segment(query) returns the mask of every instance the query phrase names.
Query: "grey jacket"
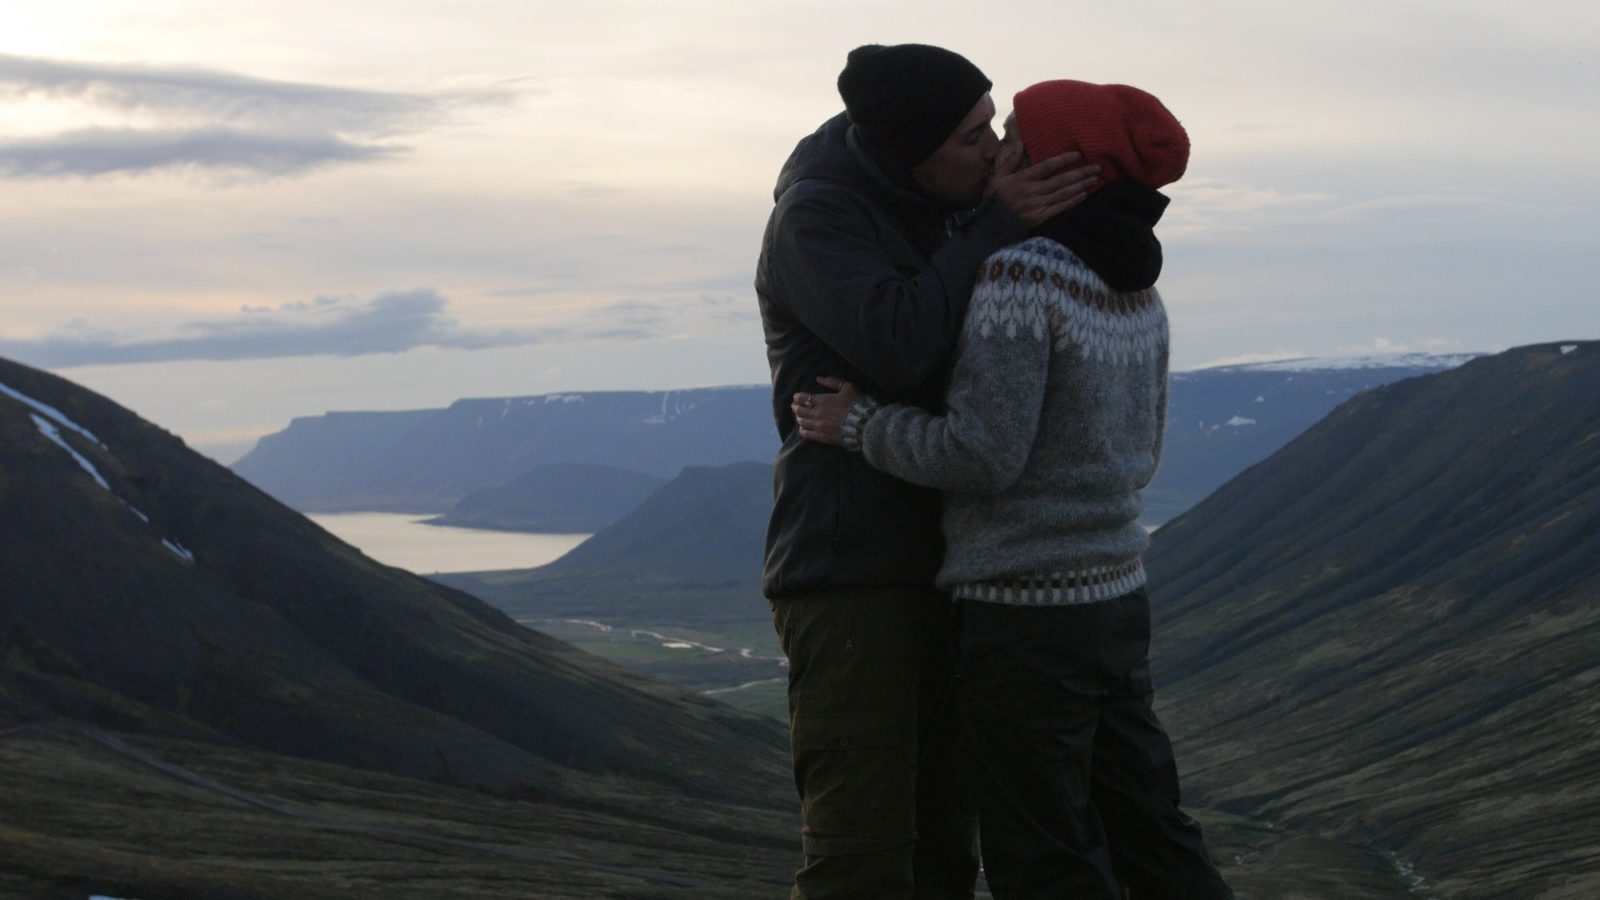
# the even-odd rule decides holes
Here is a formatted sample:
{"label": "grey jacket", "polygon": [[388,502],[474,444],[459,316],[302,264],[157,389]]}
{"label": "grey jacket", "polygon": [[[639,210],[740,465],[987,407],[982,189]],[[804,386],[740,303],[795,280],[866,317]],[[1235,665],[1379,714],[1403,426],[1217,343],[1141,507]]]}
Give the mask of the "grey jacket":
{"label": "grey jacket", "polygon": [[845,423],[846,446],[860,449],[874,466],[917,484],[945,491],[944,532],[948,550],[937,583],[962,598],[1029,604],[1092,602],[1126,594],[1145,583],[1140,559],[1149,539],[1137,520],[1142,508],[1139,492],[1151,479],[1159,462],[1166,409],[1169,343],[1166,313],[1156,289],[1115,292],[1076,255],[1051,239],[1036,237],[991,257],[974,291],[943,415],[910,405],[857,401]]}

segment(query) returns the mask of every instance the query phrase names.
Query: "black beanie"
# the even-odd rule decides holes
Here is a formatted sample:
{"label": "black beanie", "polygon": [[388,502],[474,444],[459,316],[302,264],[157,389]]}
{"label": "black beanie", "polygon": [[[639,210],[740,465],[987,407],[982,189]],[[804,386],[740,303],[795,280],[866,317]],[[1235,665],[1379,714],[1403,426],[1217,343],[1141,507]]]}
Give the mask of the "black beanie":
{"label": "black beanie", "polygon": [[898,174],[907,174],[939,148],[993,85],[969,60],[951,51],[923,44],[878,45],[868,44],[851,51],[836,83],[849,117],[863,143],[880,164]]}

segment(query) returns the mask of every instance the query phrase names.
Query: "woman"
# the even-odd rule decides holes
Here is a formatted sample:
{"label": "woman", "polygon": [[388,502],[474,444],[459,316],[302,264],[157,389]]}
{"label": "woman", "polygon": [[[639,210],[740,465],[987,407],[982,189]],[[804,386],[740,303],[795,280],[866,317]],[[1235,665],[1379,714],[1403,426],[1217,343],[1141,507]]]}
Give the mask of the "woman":
{"label": "woman", "polygon": [[1102,168],[1103,184],[1085,202],[1039,227],[1029,239],[991,256],[978,278],[942,416],[906,405],[880,405],[837,379],[818,379],[835,394],[796,394],[793,408],[803,437],[861,452],[872,465],[907,481],[943,490],[946,557],[937,582],[961,602],[961,704],[976,757],[984,868],[996,898],[1232,897],[1205,850],[1200,830],[1179,808],[1177,776],[1169,742],[1153,712],[1148,666],[1149,608],[1141,557],[1147,546],[1139,494],[1156,469],[1164,426],[1168,353],[1167,316],[1153,285],[1162,257],[1152,229],[1168,202],[1156,189],[1183,175],[1190,145],[1181,124],[1152,95],[1128,86],[1051,80],[1016,94],[1003,151],[1041,159],[1074,149]]}

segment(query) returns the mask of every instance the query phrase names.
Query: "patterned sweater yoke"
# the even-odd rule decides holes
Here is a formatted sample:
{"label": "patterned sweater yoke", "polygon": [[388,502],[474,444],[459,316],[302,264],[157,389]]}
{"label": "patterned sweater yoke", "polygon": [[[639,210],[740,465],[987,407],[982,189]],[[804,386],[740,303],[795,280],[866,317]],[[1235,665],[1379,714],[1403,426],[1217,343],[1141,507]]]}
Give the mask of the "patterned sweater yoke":
{"label": "patterned sweater yoke", "polygon": [[1049,604],[1093,602],[1119,596],[1145,583],[1141,558],[1149,539],[1137,520],[1143,506],[1138,493],[1156,472],[1164,424],[1169,346],[1166,313],[1158,291],[1115,292],[1066,247],[1037,236],[991,256],[980,274],[966,320],[944,416],[903,405],[881,406],[865,397],[851,409],[845,424],[845,446],[862,451],[871,464],[901,478],[946,492],[944,529],[948,552],[937,582],[959,597],[1004,603]]}
{"label": "patterned sweater yoke", "polygon": [[1161,351],[1167,340],[1165,313],[1155,288],[1131,293],[1113,292],[1069,250],[1046,238],[1037,238],[991,256],[979,278],[967,327],[981,339],[991,339],[998,329],[1008,339],[1016,340],[1020,330],[1027,330],[1038,341],[1048,332],[1055,352],[1066,353],[1074,348],[1087,357],[1121,363]]}

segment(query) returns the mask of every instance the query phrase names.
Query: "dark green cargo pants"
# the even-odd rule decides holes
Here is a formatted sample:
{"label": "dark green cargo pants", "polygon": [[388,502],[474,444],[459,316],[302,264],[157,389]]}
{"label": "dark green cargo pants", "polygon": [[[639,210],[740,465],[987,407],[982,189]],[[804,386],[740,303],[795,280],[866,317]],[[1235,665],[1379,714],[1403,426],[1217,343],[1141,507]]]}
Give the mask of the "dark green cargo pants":
{"label": "dark green cargo pants", "polygon": [[774,602],[774,624],[790,664],[788,697],[795,781],[802,803],[805,864],[797,873],[791,900],[942,900],[972,897],[977,873],[976,815],[958,747],[959,726],[953,710],[954,651],[950,601],[934,589],[874,588],[821,592]]}

